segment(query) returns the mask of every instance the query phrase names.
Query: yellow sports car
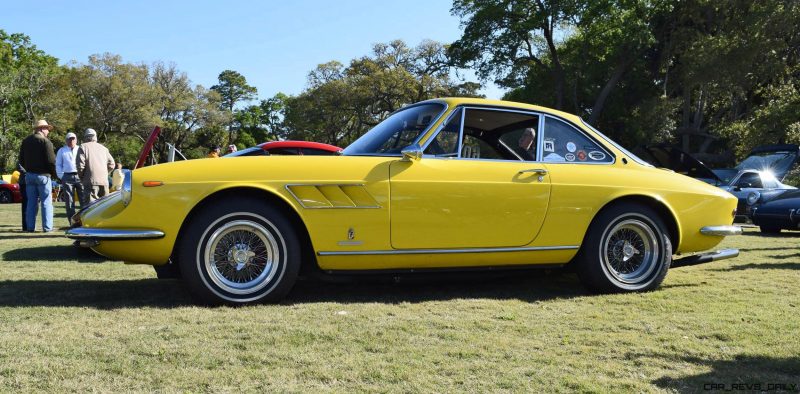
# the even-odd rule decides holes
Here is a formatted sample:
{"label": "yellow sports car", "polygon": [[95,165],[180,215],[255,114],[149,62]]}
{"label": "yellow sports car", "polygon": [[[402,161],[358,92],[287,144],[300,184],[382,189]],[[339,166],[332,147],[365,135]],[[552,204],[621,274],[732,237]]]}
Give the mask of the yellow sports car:
{"label": "yellow sports car", "polygon": [[183,161],[136,169],[127,176],[122,191],[98,202],[77,214],[81,226],[67,231],[67,236],[109,258],[156,266],[159,276],[180,275],[196,297],[206,302],[234,304],[280,300],[292,287],[300,272],[330,275],[360,272],[413,272],[447,269],[574,265],[584,285],[598,292],[648,291],[659,286],[671,265],[695,264],[739,255],[734,249],[690,256],[673,262],[673,254],[689,254],[714,248],[725,236],[742,233],[733,223],[737,201],[733,195],[697,180],[648,165],[575,116],[542,107],[503,101],[451,98],[424,101],[398,110],[336,156],[263,156]]}

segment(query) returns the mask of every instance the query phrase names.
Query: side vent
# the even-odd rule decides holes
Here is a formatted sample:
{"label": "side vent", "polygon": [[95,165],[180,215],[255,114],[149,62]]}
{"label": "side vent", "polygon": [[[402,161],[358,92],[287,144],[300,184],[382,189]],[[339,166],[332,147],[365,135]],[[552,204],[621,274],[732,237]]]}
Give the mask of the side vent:
{"label": "side vent", "polygon": [[292,184],[286,186],[287,191],[299,202],[304,209],[376,209],[381,207],[367,190],[363,184]]}

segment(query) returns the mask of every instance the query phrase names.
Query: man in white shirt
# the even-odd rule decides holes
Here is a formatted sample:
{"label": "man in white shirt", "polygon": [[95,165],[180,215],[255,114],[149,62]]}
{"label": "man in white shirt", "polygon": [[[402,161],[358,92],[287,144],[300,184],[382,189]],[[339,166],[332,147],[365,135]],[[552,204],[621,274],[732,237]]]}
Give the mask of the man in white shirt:
{"label": "man in white shirt", "polygon": [[72,217],[75,213],[75,195],[81,196],[81,183],[77,173],[76,164],[75,160],[78,150],[76,135],[71,132],[66,135],[65,145],[59,149],[56,155],[56,172],[62,184],[62,195],[65,201],[67,218],[72,227]]}

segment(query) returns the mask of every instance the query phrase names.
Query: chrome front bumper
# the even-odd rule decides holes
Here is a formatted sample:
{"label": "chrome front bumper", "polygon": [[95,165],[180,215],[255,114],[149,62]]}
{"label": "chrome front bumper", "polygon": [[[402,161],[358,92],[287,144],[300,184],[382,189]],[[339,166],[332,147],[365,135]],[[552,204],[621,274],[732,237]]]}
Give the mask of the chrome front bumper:
{"label": "chrome front bumper", "polygon": [[705,235],[714,236],[723,236],[742,235],[742,228],[738,226],[730,225],[723,225],[721,226],[707,226],[700,229],[701,234]]}
{"label": "chrome front bumper", "polygon": [[163,238],[164,234],[162,231],[149,229],[109,229],[91,228],[77,227],[66,231],[66,237],[71,239],[82,240],[119,240],[142,239],[152,239]]}
{"label": "chrome front bumper", "polygon": [[674,259],[670,267],[674,268],[702,264],[725,259],[733,258],[739,255],[739,249],[724,249],[718,251],[690,256],[675,260]]}

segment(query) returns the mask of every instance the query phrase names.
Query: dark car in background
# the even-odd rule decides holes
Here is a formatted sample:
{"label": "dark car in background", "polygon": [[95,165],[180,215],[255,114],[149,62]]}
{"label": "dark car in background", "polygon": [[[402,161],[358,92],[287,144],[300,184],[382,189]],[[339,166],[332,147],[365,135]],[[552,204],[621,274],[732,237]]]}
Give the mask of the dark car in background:
{"label": "dark car in background", "polygon": [[774,175],[771,171],[760,171],[748,169],[741,171],[732,177],[727,185],[719,186],[723,189],[735,195],[738,199],[736,222],[745,222],[749,216],[751,208],[756,204],[768,201],[777,197],[788,191],[797,189],[798,188],[781,183]]}
{"label": "dark car in background", "polygon": [[[734,170],[741,171],[750,169],[754,170],[771,172],[778,181],[783,182],[787,182],[789,177],[794,173],[798,171],[798,166],[800,163],[800,146],[793,144],[782,144],[778,145],[765,145],[754,148],[747,157],[736,166]],[[716,172],[722,170],[714,170]]]}
{"label": "dark car in background", "polygon": [[779,233],[782,229],[791,230],[800,230],[800,190],[792,190],[784,193],[767,202],[754,206],[751,210],[751,219],[754,224],[759,226],[762,233]]}
{"label": "dark car in background", "polygon": [[15,183],[13,184],[7,182],[3,180],[0,180],[0,203],[18,203],[22,201],[19,185]]}

